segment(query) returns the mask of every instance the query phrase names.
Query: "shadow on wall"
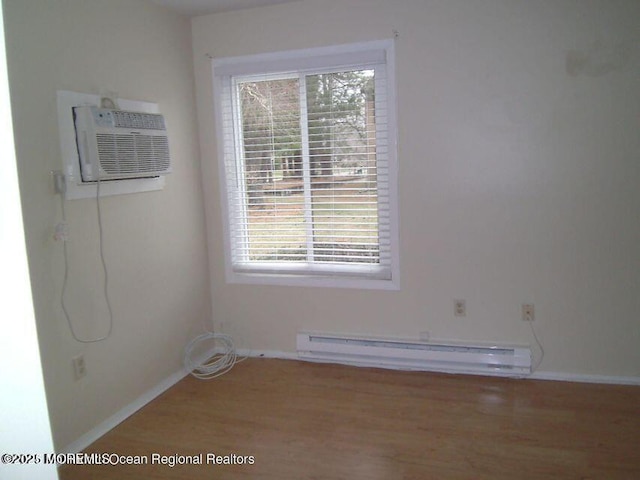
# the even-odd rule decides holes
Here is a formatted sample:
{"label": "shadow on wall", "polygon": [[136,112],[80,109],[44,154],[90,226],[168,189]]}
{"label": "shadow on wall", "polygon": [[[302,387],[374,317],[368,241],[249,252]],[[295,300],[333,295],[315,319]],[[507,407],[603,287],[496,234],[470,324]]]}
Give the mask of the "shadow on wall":
{"label": "shadow on wall", "polygon": [[621,71],[628,65],[633,50],[631,45],[621,43],[614,45],[605,45],[599,41],[593,43],[590,47],[585,50],[570,50],[566,56],[566,71],[571,76],[577,76],[581,74],[593,77],[598,77],[614,71]]}

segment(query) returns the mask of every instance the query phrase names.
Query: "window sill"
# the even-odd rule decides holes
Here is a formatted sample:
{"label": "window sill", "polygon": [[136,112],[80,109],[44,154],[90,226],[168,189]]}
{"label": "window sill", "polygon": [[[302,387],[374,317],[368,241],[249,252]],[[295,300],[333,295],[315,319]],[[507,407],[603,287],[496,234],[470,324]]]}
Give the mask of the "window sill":
{"label": "window sill", "polygon": [[399,291],[400,287],[398,279],[375,279],[351,277],[323,275],[305,275],[283,274],[256,273],[236,272],[232,271],[227,273],[226,278],[227,283],[232,284],[270,285],[279,286],[302,287],[345,288],[373,290],[382,290]]}

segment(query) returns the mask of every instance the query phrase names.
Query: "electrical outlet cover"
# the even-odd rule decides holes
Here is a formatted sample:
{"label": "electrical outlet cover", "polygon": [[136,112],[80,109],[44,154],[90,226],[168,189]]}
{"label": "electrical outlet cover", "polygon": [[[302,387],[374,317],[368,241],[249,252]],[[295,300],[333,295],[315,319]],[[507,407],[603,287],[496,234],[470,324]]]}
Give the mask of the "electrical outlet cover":
{"label": "electrical outlet cover", "polygon": [[85,376],[86,376],[86,366],[84,356],[81,354],[72,358],[72,362],[74,369],[74,375],[76,380],[79,380]]}
{"label": "electrical outlet cover", "polygon": [[523,304],[522,307],[522,320],[525,321],[531,322],[535,320],[535,316],[534,305],[532,304]]}

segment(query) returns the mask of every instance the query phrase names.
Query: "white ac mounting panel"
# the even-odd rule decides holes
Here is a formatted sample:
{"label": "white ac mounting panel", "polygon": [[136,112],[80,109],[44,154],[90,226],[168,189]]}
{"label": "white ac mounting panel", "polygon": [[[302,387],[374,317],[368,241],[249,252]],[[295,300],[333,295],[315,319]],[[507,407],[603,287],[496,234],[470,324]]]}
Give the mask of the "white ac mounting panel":
{"label": "white ac mounting panel", "polygon": [[[66,199],[96,198],[96,181],[83,181],[82,173],[76,138],[76,128],[74,122],[74,107],[95,107],[100,105],[101,96],[67,91],[57,91],[58,120],[63,168],[66,179],[67,190]],[[105,196],[161,190],[165,185],[165,176],[160,174],[149,178],[131,178],[120,180],[100,182],[100,195]],[[159,108],[157,104],[148,102],[118,99],[119,109],[127,111],[154,114],[159,114]]]}

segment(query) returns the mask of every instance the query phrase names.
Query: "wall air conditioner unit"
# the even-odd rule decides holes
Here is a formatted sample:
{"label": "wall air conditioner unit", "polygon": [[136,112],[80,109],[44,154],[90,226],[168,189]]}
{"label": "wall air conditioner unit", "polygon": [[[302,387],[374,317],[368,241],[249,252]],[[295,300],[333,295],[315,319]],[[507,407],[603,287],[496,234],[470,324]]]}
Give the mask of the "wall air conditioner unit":
{"label": "wall air conditioner unit", "polygon": [[89,182],[156,177],[170,173],[171,169],[168,140],[164,118],[161,114],[135,112],[101,108],[94,106],[81,106],[73,108],[77,147],[80,161],[80,170],[82,182]]}

